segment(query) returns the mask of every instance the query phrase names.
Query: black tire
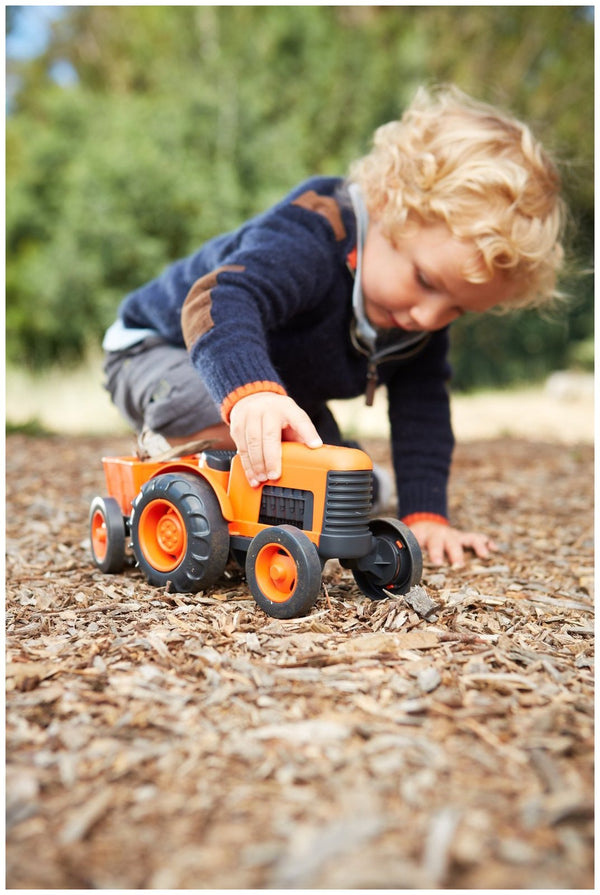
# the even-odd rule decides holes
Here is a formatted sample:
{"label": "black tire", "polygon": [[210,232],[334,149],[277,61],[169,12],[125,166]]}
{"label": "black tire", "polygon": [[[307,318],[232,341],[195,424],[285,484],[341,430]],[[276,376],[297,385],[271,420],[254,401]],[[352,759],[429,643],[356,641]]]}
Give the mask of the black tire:
{"label": "black tire", "polygon": [[173,592],[194,593],[212,586],[224,572],[229,553],[229,531],[216,497],[210,485],[200,477],[183,473],[166,473],[146,482],[134,502],[131,520],[131,534],[134,553],[139,566],[150,584],[163,587],[169,586]]}
{"label": "black tire", "polygon": [[405,594],[421,580],[423,563],[421,549],[415,536],[405,524],[393,518],[372,519],[368,525],[375,539],[375,547],[368,556],[360,559],[353,571],[354,578],[361,591],[371,599],[379,600],[392,596]]}
{"label": "black tire", "polygon": [[321,589],[321,563],[316,547],[304,532],[291,525],[282,525],[264,529],[253,538],[248,549],[246,559],[246,577],[251,592],[258,606],[270,616],[281,619],[295,618],[307,614],[314,605]]}
{"label": "black tire", "polygon": [[126,534],[125,521],[117,500],[111,497],[104,498],[97,496],[92,500],[89,516],[89,530],[92,556],[95,564],[103,573],[112,574],[121,572],[125,564]]}

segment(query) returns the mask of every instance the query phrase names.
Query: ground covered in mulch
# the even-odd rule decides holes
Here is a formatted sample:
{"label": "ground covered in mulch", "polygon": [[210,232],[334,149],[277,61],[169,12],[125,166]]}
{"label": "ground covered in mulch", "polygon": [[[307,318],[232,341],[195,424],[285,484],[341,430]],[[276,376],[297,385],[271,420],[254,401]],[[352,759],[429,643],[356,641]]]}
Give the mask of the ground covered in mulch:
{"label": "ground covered in mulch", "polygon": [[[7,438],[7,887],[17,889],[184,888],[593,888],[593,449],[507,440],[472,443],[458,447],[451,491],[455,523],[491,532],[502,549],[489,561],[472,559],[464,569],[424,568],[425,599],[373,602],[361,595],[349,574],[332,562],[325,569],[323,594],[309,617],[281,622],[265,616],[250,598],[242,575],[232,566],[220,588],[197,596],[171,594],[149,587],[134,567],[119,576],[105,576],[91,565],[86,514],[92,496],[104,493],[101,454],[130,452],[129,439],[29,438],[18,434]],[[377,460],[388,461],[382,442],[367,444]]]}

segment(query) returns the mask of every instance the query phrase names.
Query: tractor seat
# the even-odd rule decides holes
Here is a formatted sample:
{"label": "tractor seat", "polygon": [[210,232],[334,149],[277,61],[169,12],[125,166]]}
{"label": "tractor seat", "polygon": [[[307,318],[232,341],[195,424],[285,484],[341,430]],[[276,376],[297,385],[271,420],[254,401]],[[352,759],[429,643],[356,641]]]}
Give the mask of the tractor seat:
{"label": "tractor seat", "polygon": [[220,471],[229,471],[231,466],[232,459],[236,455],[236,451],[224,449],[208,449],[203,452],[207,466],[212,469]]}

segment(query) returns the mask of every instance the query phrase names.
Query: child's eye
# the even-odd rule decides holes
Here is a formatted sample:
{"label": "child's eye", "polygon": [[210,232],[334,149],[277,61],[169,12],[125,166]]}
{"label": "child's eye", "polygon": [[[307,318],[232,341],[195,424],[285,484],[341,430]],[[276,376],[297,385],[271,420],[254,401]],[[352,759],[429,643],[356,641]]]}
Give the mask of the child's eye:
{"label": "child's eye", "polygon": [[433,291],[434,287],[432,283],[419,267],[415,267],[415,278],[418,284],[424,289],[428,291]]}

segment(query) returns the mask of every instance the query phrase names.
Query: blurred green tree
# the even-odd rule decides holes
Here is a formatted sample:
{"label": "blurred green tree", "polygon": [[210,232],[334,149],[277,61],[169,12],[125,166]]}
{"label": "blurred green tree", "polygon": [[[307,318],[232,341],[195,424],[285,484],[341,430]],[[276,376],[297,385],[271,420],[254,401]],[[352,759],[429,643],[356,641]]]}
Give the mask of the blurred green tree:
{"label": "blurred green tree", "polygon": [[[276,200],[302,178],[315,173],[344,174],[350,161],[368,149],[373,130],[384,121],[398,116],[421,82],[452,81],[474,96],[509,107],[528,121],[564,164],[565,188],[574,221],[574,257],[578,267],[590,265],[593,240],[593,24],[587,7],[350,7],[74,6],[54,21],[47,51],[26,63],[8,59],[10,94],[6,130],[7,354],[9,361],[41,367],[56,360],[80,359],[91,344],[96,345],[123,295],[214,234],[232,227]],[[492,385],[538,376],[585,353],[576,348],[592,335],[593,299],[590,281],[572,276],[564,285],[573,298],[553,321],[532,313],[462,320],[456,327],[453,354],[457,386]],[[11,27],[18,12],[12,11],[6,27]]]}

